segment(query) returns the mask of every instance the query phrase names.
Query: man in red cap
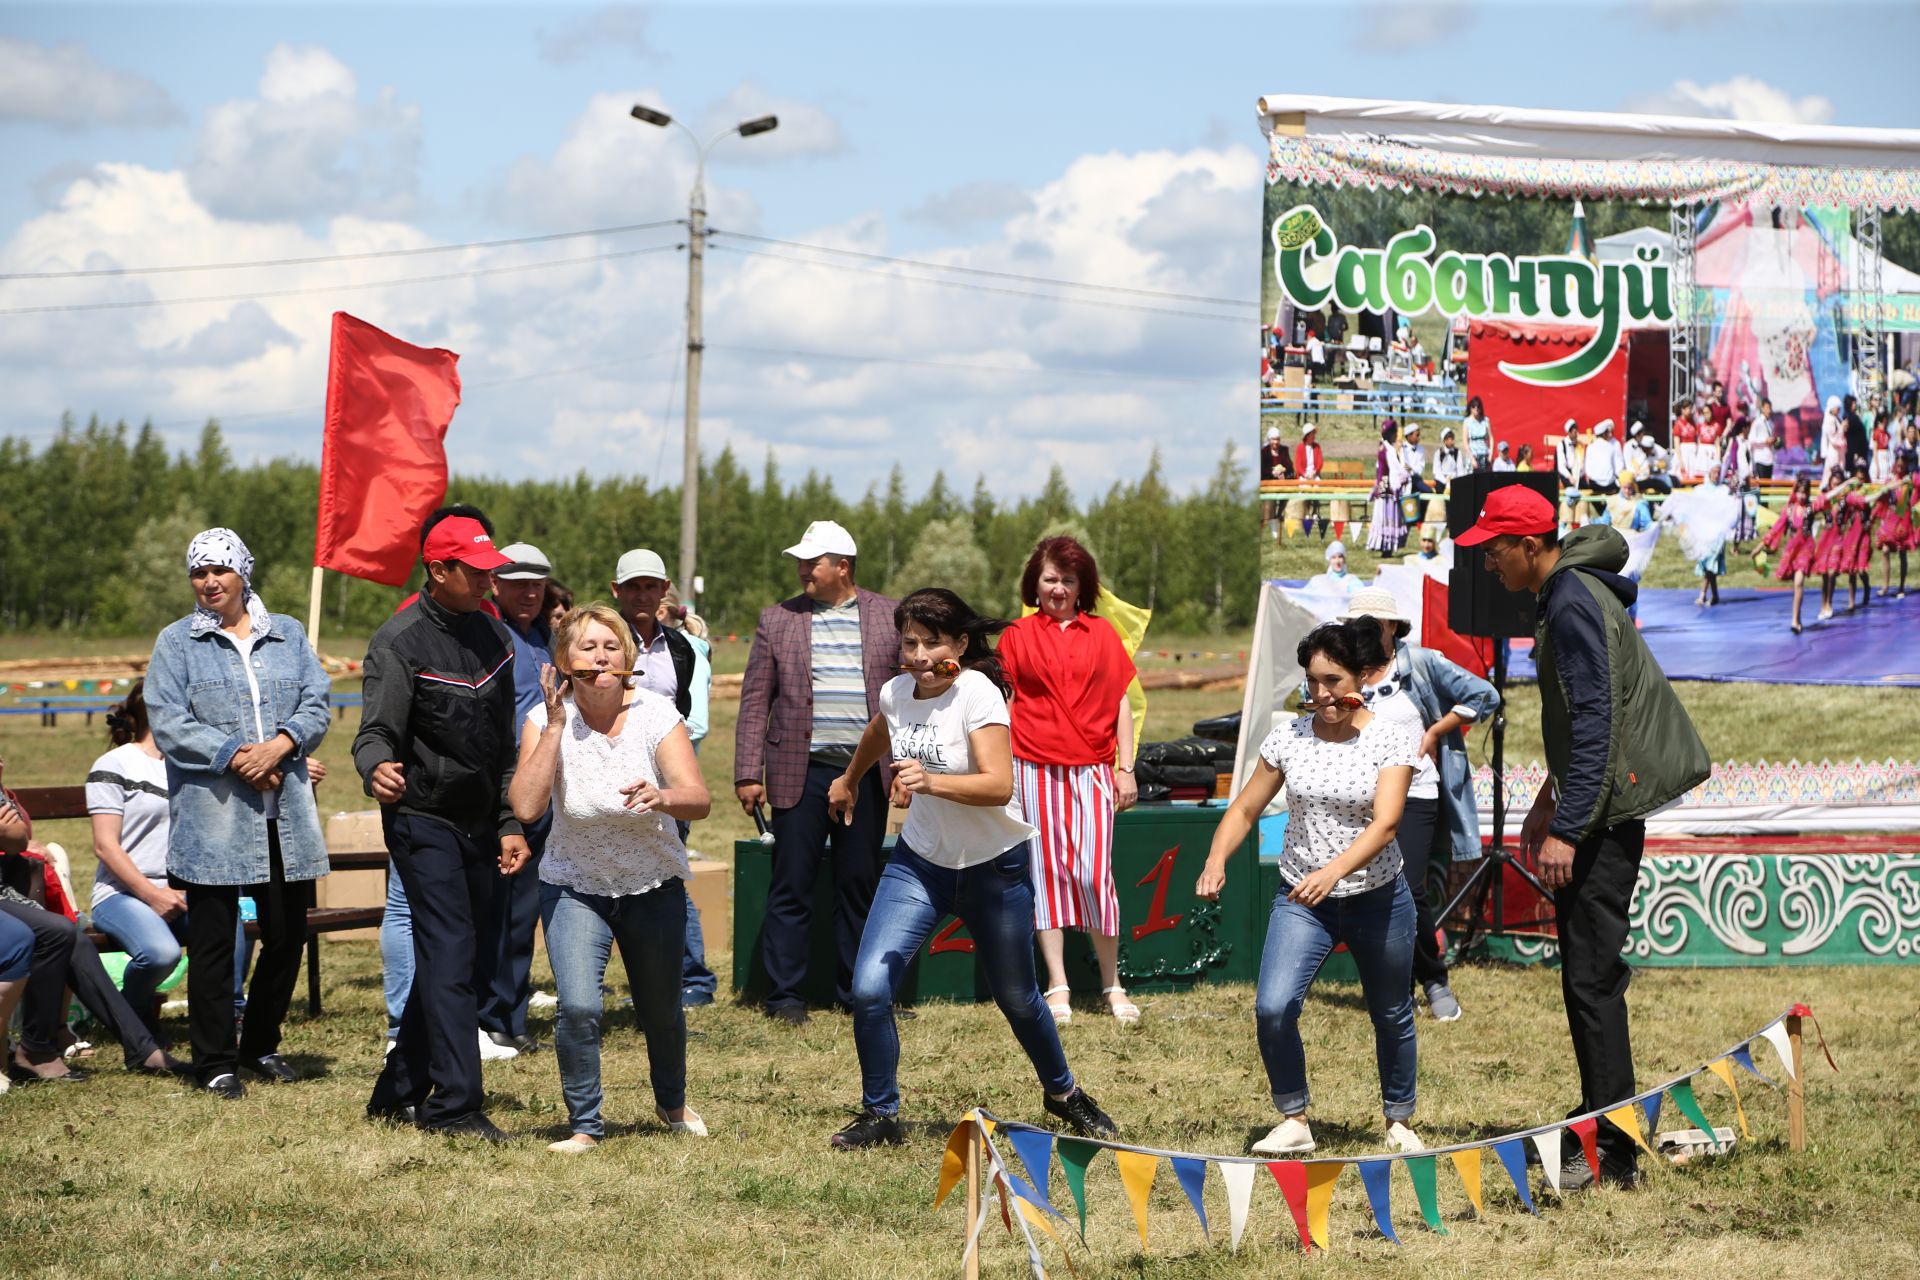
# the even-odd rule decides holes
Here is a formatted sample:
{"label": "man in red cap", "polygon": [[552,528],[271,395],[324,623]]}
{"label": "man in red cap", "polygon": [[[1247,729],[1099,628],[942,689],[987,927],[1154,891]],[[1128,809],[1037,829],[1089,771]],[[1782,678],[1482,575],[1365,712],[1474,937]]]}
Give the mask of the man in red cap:
{"label": "man in red cap", "polygon": [[364,706],[352,753],[369,795],[379,800],[388,848],[412,909],[415,972],[397,1036],[367,1108],[369,1118],[413,1123],[426,1130],[502,1141],[507,1137],[484,1116],[474,981],[476,922],[487,915],[496,873],[516,874],[528,859],[528,846],[506,800],[517,752],[512,636],[498,618],[481,610],[492,587],[491,571],[508,563],[478,519],[451,515],[429,529],[422,548],[428,579],[425,593],[386,622],[370,641],[364,667]]}
{"label": "man in red cap", "polygon": [[[1586,1115],[1612,1108],[1636,1093],[1625,996],[1632,970],[1621,957],[1644,842],[1646,817],[1675,803],[1710,775],[1710,758],[1693,725],[1626,611],[1637,598],[1637,585],[1620,574],[1629,556],[1625,539],[1609,526],[1587,525],[1560,539],[1553,503],[1525,484],[1494,489],[1473,528],[1456,538],[1456,546],[1482,546],[1486,566],[1509,591],[1531,591],[1538,600],[1535,647],[1549,777],[1521,828],[1522,849],[1536,858],[1541,881],[1553,892],[1564,1000],[1581,1082],[1581,1102],[1569,1115]],[[1604,1118],[1598,1120],[1602,1179],[1630,1186],[1638,1179],[1634,1141]],[[1561,1189],[1589,1187],[1594,1175],[1577,1147],[1562,1164]]]}

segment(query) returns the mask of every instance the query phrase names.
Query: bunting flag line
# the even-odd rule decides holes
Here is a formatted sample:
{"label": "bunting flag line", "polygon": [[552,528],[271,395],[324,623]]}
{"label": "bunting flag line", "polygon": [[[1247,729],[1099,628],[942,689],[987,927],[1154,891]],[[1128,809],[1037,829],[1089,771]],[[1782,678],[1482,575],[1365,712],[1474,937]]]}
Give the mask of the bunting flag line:
{"label": "bunting flag line", "polygon": [[1657,1133],[1658,1119],[1662,1105],[1663,1093],[1657,1092],[1644,1099],[1641,1105],[1646,1119],[1646,1128],[1649,1133]]}
{"label": "bunting flag line", "polygon": [[1544,1173],[1549,1185],[1556,1196],[1561,1194],[1560,1172],[1561,1168],[1561,1132],[1557,1129],[1535,1135],[1533,1141],[1540,1156]]}
{"label": "bunting flag line", "polygon": [[1642,1134],[1640,1122],[1643,1113],[1639,1107],[1628,1104],[1606,1112],[1605,1117],[1623,1132],[1630,1136],[1635,1143],[1650,1156],[1655,1154]]}
{"label": "bunting flag line", "polygon": [[1470,1148],[1450,1153],[1451,1157],[1469,1200],[1473,1205],[1477,1218],[1485,1218],[1482,1190],[1482,1154],[1479,1148]]}
{"label": "bunting flag line", "polygon": [[1059,1216],[1049,1197],[1050,1168],[1055,1135],[1047,1130],[1018,1129],[1007,1131],[1007,1137],[1027,1171],[1033,1188],[1037,1191],[1039,1204],[1047,1213]]}
{"label": "bunting flag line", "polygon": [[933,1207],[936,1211],[965,1176],[966,1160],[966,1143],[972,1139],[974,1134],[974,1124],[971,1118],[960,1122],[951,1133],[942,1160],[942,1168]]}
{"label": "bunting flag line", "polygon": [[1391,1161],[1360,1161],[1357,1165],[1378,1228],[1383,1236],[1397,1245],[1401,1243],[1392,1225],[1390,1203]]}
{"label": "bunting flag line", "polygon": [[1148,1249],[1148,1221],[1147,1208],[1148,1196],[1158,1168],[1158,1157],[1133,1151],[1115,1150],[1115,1157],[1124,1191],[1129,1201],[1138,1229],[1142,1253]]}
{"label": "bunting flag line", "polygon": [[1311,1253],[1312,1244],[1307,1213],[1307,1185],[1304,1167],[1298,1162],[1283,1162],[1275,1161],[1267,1166],[1280,1189],[1293,1219],[1303,1249]]}
{"label": "bunting flag line", "polygon": [[1519,1199],[1528,1212],[1537,1214],[1528,1185],[1524,1147],[1518,1138],[1494,1144],[1494,1151],[1509,1175]]}
{"label": "bunting flag line", "polygon": [[1230,1218],[1230,1251],[1236,1252],[1245,1228],[1256,1166],[1245,1162],[1220,1163],[1219,1170],[1227,1196]]}
{"label": "bunting flag line", "polygon": [[1709,1143],[1714,1140],[1714,1126],[1698,1103],[1690,1082],[1683,1081],[1673,1085],[1668,1091],[1683,1116],[1706,1136]]}
{"label": "bunting flag line", "polygon": [[1429,1155],[1409,1157],[1405,1162],[1409,1176],[1415,1190],[1417,1203],[1423,1219],[1430,1230],[1442,1235],[1449,1234],[1439,1211],[1435,1165],[1435,1157]]}
{"label": "bunting flag line", "polygon": [[1347,1166],[1346,1161],[1312,1163],[1305,1166],[1308,1228],[1313,1241],[1323,1249],[1327,1247],[1332,1189],[1334,1184]]}
{"label": "bunting flag line", "polygon": [[1789,1078],[1793,1078],[1794,1074],[1790,1040],[1783,1021],[1778,1021],[1759,1032],[1760,1037],[1766,1039],[1773,1047],[1785,1073]]}
{"label": "bunting flag line", "polygon": [[1770,1087],[1779,1088],[1777,1082],[1759,1070],[1753,1059],[1749,1045],[1742,1045],[1734,1050],[1729,1056],[1746,1071],[1758,1078]]}
{"label": "bunting flag line", "polygon": [[1595,1182],[1599,1182],[1601,1175],[1601,1164],[1597,1146],[1597,1118],[1589,1116],[1571,1123],[1567,1127],[1577,1136]]}
{"label": "bunting flag line", "polygon": [[1732,1094],[1736,1111],[1736,1115],[1742,1138],[1750,1140],[1752,1135],[1749,1129],[1738,1087],[1731,1068],[1724,1058],[1707,1064],[1707,1069],[1719,1078],[1729,1089]]}
{"label": "bunting flag line", "polygon": [[1085,1178],[1089,1163],[1103,1148],[1080,1140],[1063,1138],[1058,1141],[1057,1151],[1062,1170],[1078,1210],[1080,1235],[1084,1241],[1086,1216]]}
{"label": "bunting flag line", "polygon": [[1187,1159],[1175,1158],[1170,1161],[1177,1179],[1185,1192],[1200,1222],[1204,1239],[1210,1240],[1210,1230],[1204,1204],[1204,1188],[1209,1162],[1199,1159]]}

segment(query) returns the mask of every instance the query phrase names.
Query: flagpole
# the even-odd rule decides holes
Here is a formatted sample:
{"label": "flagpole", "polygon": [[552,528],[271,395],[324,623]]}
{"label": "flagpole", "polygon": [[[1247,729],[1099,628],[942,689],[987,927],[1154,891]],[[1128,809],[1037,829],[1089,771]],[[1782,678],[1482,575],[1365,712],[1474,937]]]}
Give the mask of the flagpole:
{"label": "flagpole", "polygon": [[321,566],[314,565],[312,572],[307,628],[307,636],[311,648],[318,652],[318,631],[321,607],[323,570]]}

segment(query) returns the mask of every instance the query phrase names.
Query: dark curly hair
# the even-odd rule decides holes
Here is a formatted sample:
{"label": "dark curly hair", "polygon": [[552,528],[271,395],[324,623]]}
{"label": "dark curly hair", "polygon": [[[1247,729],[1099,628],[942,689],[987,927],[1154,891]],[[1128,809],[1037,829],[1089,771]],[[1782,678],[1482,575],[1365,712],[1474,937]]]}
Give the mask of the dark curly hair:
{"label": "dark curly hair", "polygon": [[931,587],[915,590],[900,601],[894,613],[894,623],[897,630],[903,631],[908,623],[917,623],[932,634],[955,639],[964,636],[968,641],[966,649],[957,659],[963,669],[977,670],[988,677],[1006,698],[1012,691],[990,639],[1007,625],[1005,621],[980,615],[955,593],[945,588]]}
{"label": "dark curly hair", "polygon": [[148,732],[148,714],[144,701],[144,677],[134,682],[125,698],[105,712],[109,738],[115,747],[136,742]]}
{"label": "dark curly hair", "polygon": [[1368,619],[1368,623],[1346,622],[1329,622],[1316,627],[1299,642],[1296,653],[1298,663],[1304,671],[1315,655],[1322,655],[1357,678],[1386,664],[1388,659],[1377,622]]}

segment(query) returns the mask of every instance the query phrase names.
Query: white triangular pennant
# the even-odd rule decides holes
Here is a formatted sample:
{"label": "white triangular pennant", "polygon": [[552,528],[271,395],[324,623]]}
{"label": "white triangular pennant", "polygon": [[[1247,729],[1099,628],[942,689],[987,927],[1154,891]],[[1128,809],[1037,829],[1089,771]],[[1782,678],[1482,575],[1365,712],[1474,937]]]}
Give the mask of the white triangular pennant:
{"label": "white triangular pennant", "polygon": [[1560,1194],[1561,1148],[1562,1130],[1555,1129],[1544,1133],[1534,1135],[1532,1139],[1540,1155],[1547,1181],[1556,1195]]}
{"label": "white triangular pennant", "polygon": [[1258,1167],[1253,1163],[1221,1162],[1218,1166],[1226,1190],[1230,1215],[1230,1249],[1236,1252],[1246,1224],[1254,1175]]}
{"label": "white triangular pennant", "polygon": [[1787,1075],[1791,1078],[1794,1073],[1790,1039],[1783,1022],[1777,1022],[1760,1032],[1760,1036],[1768,1041],[1774,1048]]}

